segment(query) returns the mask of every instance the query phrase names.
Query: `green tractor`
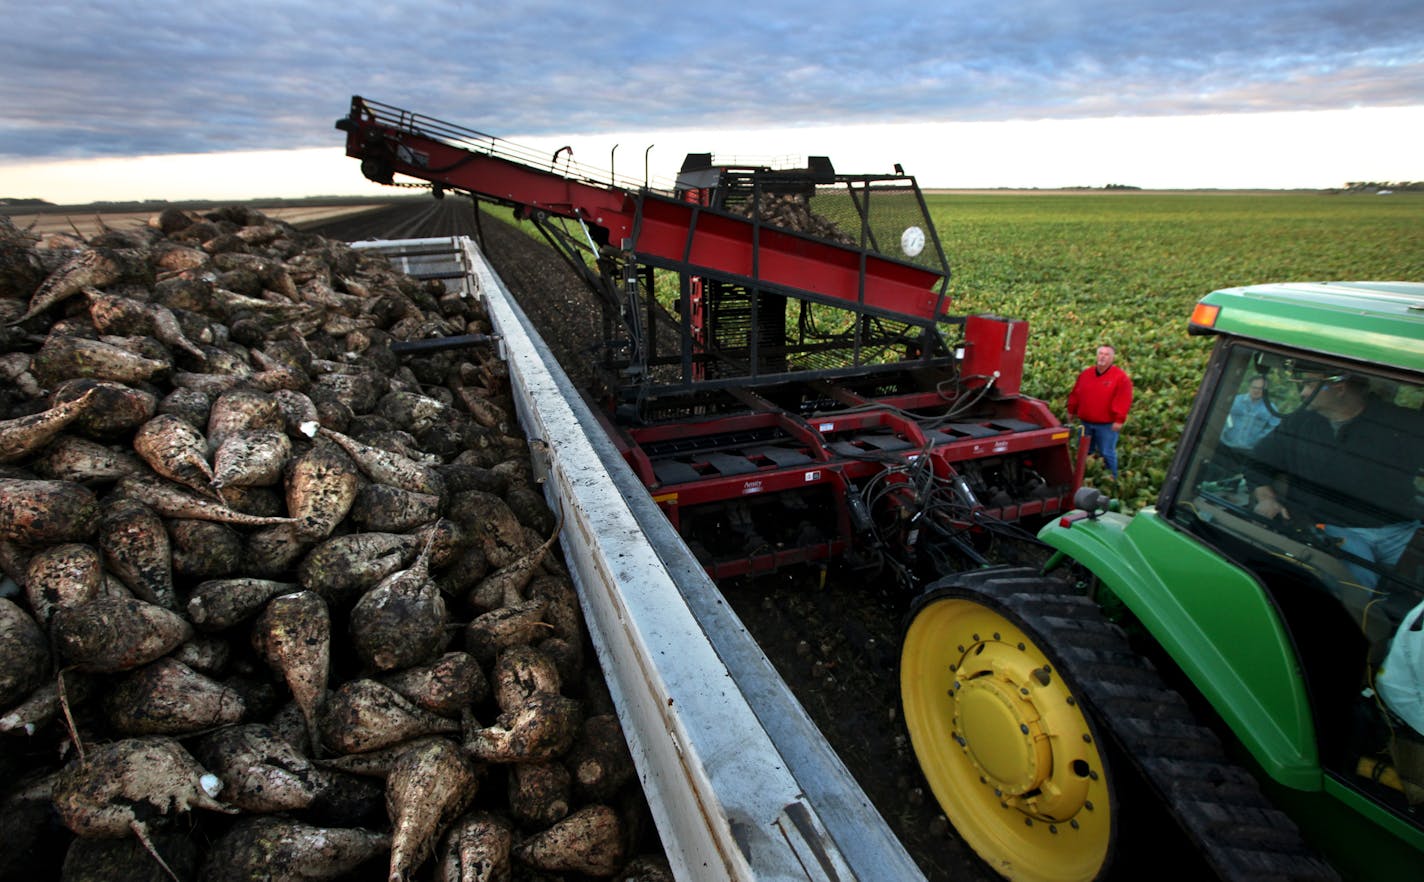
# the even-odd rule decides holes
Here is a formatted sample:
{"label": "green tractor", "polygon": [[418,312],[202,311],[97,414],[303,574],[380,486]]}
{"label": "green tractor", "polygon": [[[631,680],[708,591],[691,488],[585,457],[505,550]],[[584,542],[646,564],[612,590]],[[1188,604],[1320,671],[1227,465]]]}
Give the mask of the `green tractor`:
{"label": "green tractor", "polygon": [[906,725],[928,783],[961,837],[999,873],[1015,880],[1083,880],[1107,877],[1137,818],[1149,811],[1175,818],[1193,857],[1223,879],[1424,879],[1424,438],[1424,283],[1267,284],[1212,292],[1195,305],[1189,331],[1217,338],[1202,385],[1156,505],[1125,517],[1092,487],[1079,490],[1074,512],[1042,527],[1038,537],[1054,550],[1043,567],[990,567],[942,578],[917,599],[907,620],[901,658],[901,690]]}

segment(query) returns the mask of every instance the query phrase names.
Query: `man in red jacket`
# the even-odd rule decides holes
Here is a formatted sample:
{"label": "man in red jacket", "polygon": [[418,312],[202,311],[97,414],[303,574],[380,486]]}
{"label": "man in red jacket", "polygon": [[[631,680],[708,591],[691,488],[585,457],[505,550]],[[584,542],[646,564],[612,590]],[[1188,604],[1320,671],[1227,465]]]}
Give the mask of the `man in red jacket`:
{"label": "man in red jacket", "polygon": [[1067,401],[1067,410],[1070,418],[1080,418],[1090,442],[1089,452],[1101,455],[1114,480],[1118,477],[1116,443],[1132,403],[1133,387],[1131,379],[1121,368],[1114,366],[1115,348],[1104,344],[1097,349],[1095,365],[1082,371],[1076,381]]}

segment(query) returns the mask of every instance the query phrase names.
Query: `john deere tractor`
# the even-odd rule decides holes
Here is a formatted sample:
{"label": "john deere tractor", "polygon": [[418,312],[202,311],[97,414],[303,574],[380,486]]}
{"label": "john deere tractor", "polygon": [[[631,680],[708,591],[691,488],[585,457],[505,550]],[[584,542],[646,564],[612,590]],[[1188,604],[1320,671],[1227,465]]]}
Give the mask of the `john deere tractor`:
{"label": "john deere tractor", "polygon": [[1224,879],[1424,879],[1424,447],[1424,283],[1267,284],[1215,291],[1196,304],[1188,330],[1216,338],[1204,379],[1156,505],[1126,517],[1093,487],[1079,490],[1074,511],[1046,525],[1038,536],[1054,550],[1042,567],[989,567],[942,578],[919,597],[907,621],[900,682],[906,722],[925,776],[952,824],[989,865],[1011,880],[1068,880],[1106,878],[1129,841],[1132,823],[1149,811],[1175,819],[1193,857]]}

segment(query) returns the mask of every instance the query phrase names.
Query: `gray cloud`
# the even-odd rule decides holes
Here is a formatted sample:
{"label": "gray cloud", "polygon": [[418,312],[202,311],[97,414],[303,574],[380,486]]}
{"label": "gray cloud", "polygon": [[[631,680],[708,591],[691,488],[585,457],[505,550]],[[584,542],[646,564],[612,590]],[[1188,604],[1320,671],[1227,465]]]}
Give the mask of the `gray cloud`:
{"label": "gray cloud", "polygon": [[958,121],[1211,113],[1406,105],[1424,102],[1424,18],[1416,1],[1272,0],[1254,4],[1208,0],[1180,4],[1118,0],[886,3],[788,0],[679,9],[635,0],[422,2],[356,0],[329,8],[270,0],[238,4],[157,0],[140,5],[72,2],[45,7],[0,0],[0,109],[0,155],[27,158],[84,157],[325,146],[341,142],[332,125],[356,93],[499,135],[689,127],[731,127],[825,122]]}

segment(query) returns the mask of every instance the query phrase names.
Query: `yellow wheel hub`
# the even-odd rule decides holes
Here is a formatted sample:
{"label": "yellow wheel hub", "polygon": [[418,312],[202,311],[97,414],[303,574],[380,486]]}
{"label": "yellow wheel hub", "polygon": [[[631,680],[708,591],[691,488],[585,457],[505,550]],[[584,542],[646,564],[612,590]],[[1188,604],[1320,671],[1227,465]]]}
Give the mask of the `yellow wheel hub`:
{"label": "yellow wheel hub", "polygon": [[958,706],[954,721],[969,760],[987,776],[996,788],[1017,796],[1037,787],[1044,773],[1050,769],[1052,757],[1045,739],[1035,737],[1038,721],[1031,704],[1019,699],[1010,681],[991,675],[956,684],[955,700]]}
{"label": "yellow wheel hub", "polygon": [[997,611],[970,600],[951,596],[930,602],[915,615],[902,648],[901,687],[907,727],[924,775],[944,811],[968,844],[1002,875],[1015,880],[1085,880],[1094,878],[1107,862],[1112,839],[1111,800],[1105,766],[1098,751],[1095,731],[1079,709],[1075,695],[1033,640]]}

